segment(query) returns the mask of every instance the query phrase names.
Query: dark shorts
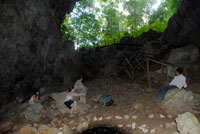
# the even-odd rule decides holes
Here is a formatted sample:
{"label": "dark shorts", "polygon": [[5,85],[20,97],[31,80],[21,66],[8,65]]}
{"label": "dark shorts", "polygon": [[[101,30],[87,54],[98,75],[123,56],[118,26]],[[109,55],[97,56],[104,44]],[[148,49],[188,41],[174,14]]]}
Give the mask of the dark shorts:
{"label": "dark shorts", "polygon": [[70,105],[72,105],[74,101],[70,100],[66,101],[63,103],[70,109],[73,107]]}

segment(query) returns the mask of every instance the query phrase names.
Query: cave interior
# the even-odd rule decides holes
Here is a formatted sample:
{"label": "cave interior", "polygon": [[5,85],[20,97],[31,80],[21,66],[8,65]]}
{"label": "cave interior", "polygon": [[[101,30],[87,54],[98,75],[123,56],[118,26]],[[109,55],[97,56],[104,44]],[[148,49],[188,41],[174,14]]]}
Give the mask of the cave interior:
{"label": "cave interior", "polygon": [[[186,112],[193,112],[198,120],[200,120],[199,108],[195,108],[196,112],[187,110],[189,109],[179,105],[177,110],[162,107],[162,101],[155,99],[160,87],[169,83],[175,75],[175,71],[177,67],[182,67],[187,80],[188,87],[183,91],[188,95],[194,94],[194,98],[199,98],[200,90],[200,60],[199,56],[200,40],[200,1],[196,0],[182,0],[181,4],[175,14],[170,18],[167,29],[162,34],[151,29],[140,36],[136,38],[126,37],[121,38],[120,42],[113,45],[93,48],[76,50],[73,41],[61,42],[62,34],[60,27],[66,14],[72,12],[77,0],[1,0],[0,3],[0,73],[0,111],[1,115],[0,126],[0,133],[22,134],[39,133],[43,134],[47,133],[51,134],[64,133],[62,134],[75,133],[81,133],[87,129],[96,126],[115,126],[131,134],[140,134],[148,132],[160,134],[176,134],[184,134],[177,124],[174,121],[178,122],[177,118],[178,114]],[[79,114],[73,118],[68,117],[69,112],[64,104],[64,99],[67,91],[73,87],[76,81],[82,78],[82,82],[87,89],[86,103],[78,103]],[[98,102],[100,97],[107,92],[112,95],[114,102],[111,106],[106,107],[100,106]],[[41,95],[40,102],[31,107],[28,102],[32,94],[39,89]],[[200,132],[200,127],[194,132]],[[189,103],[185,104],[182,105],[190,105]]]}

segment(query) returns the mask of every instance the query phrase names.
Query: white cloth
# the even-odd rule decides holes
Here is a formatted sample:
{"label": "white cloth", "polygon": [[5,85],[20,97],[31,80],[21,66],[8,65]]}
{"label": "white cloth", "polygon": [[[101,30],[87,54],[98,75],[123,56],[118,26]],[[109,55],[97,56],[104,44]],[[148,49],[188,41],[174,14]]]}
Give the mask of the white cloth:
{"label": "white cloth", "polygon": [[29,100],[29,103],[30,105],[35,103],[33,95]]}
{"label": "white cloth", "polygon": [[181,75],[183,74],[178,74],[180,75],[175,76],[173,80],[168,84],[170,85],[174,85],[178,87],[180,90],[182,87],[187,88],[187,85],[185,76]]}
{"label": "white cloth", "polygon": [[73,97],[68,95],[66,95],[66,97],[64,101],[65,102],[71,100],[72,100]]}

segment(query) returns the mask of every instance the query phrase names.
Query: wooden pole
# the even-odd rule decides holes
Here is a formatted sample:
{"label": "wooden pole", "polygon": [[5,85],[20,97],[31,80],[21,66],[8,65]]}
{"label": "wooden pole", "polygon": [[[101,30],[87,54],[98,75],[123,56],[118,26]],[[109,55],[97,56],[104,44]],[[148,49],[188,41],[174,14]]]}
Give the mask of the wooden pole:
{"label": "wooden pole", "polygon": [[168,64],[166,67],[166,74],[167,82],[169,85],[169,81],[168,68]]}
{"label": "wooden pole", "polygon": [[147,78],[150,90],[152,87],[150,77],[151,77],[150,74],[149,63],[149,59],[147,57]]}
{"label": "wooden pole", "polygon": [[167,64],[160,62],[152,59],[148,59],[151,61],[155,62],[155,63],[163,65],[163,66],[167,66]]}
{"label": "wooden pole", "polygon": [[184,67],[184,74],[186,78],[186,83],[189,84],[188,76],[187,71],[187,69],[188,68]]}
{"label": "wooden pole", "polygon": [[164,69],[163,65],[161,65],[162,71],[162,75],[164,73]]}

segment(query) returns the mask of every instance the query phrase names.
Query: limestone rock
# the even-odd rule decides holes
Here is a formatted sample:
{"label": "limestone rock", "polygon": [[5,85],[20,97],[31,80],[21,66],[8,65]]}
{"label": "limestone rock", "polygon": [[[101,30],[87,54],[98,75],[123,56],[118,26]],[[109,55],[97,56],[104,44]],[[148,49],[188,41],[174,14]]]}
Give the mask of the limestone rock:
{"label": "limestone rock", "polygon": [[94,117],[93,121],[97,121],[97,117]]}
{"label": "limestone rock", "polygon": [[112,116],[109,116],[104,119],[108,120],[112,119]]}
{"label": "limestone rock", "polygon": [[121,128],[125,125],[122,124],[118,124],[117,127]]}
{"label": "limestone rock", "polygon": [[135,115],[134,116],[133,114],[132,119],[137,119],[139,117]]}
{"label": "limestone rock", "polygon": [[134,105],[134,107],[136,110],[140,110],[138,109],[142,108],[142,104],[140,103],[138,103]]}
{"label": "limestone rock", "polygon": [[36,128],[39,126],[37,125],[39,124],[35,123],[32,125]]}
{"label": "limestone rock", "polygon": [[80,133],[81,133],[86,130],[88,129],[89,125],[89,123],[87,122],[82,122],[84,123],[80,123],[78,127],[75,129]]}
{"label": "limestone rock", "polygon": [[129,115],[125,115],[124,118],[125,119],[129,119],[130,118]]}
{"label": "limestone rock", "polygon": [[146,124],[144,124],[140,126],[139,125],[138,129],[142,130],[143,133],[147,133],[149,130],[145,127],[147,127]]}
{"label": "limestone rock", "polygon": [[122,117],[120,116],[115,116],[116,119],[122,119]]}
{"label": "limestone rock", "polygon": [[172,115],[168,114],[167,117],[170,119],[172,119]]}
{"label": "limestone rock", "polygon": [[23,113],[26,119],[30,121],[37,122],[39,122],[41,119],[41,115],[43,111],[43,107],[40,103],[36,103],[32,105],[30,105],[25,109]]}
{"label": "limestone rock", "polygon": [[186,112],[191,110],[194,105],[193,97],[193,93],[191,91],[187,91],[183,89],[182,90],[176,89],[172,89],[168,91],[162,104],[162,108],[163,108],[166,114],[177,115],[179,113],[181,113]]}
{"label": "limestone rock", "polygon": [[149,131],[152,133],[155,133],[156,132],[156,128],[153,129]]}
{"label": "limestone rock", "polygon": [[131,128],[131,124],[128,124],[124,127]]}
{"label": "limestone rock", "polygon": [[134,121],[131,125],[131,128],[134,129],[136,128],[136,123]]}
{"label": "limestone rock", "polygon": [[64,113],[69,111],[67,107],[64,105],[64,101],[66,97],[67,93],[65,90],[64,92],[56,93],[52,93],[51,96],[56,102],[56,107],[58,108],[61,113]]}
{"label": "limestone rock", "polygon": [[25,126],[23,127],[19,130],[17,134],[38,134],[38,132],[36,128],[28,126]]}
{"label": "limestone rock", "polygon": [[72,134],[72,131],[71,130],[68,126],[64,125],[63,128],[63,134]]}
{"label": "limestone rock", "polygon": [[52,127],[51,129],[49,126],[45,125],[40,125],[38,129],[38,132],[41,134],[57,134],[57,129]]}
{"label": "limestone rock", "polygon": [[166,129],[172,128],[173,126],[173,124],[171,123],[166,123],[165,126]]}
{"label": "limestone rock", "polygon": [[74,124],[75,122],[76,121],[73,120],[69,121],[69,124]]}
{"label": "limestone rock", "polygon": [[191,45],[192,46],[188,46],[180,48],[174,49],[169,53],[169,57],[167,61],[171,63],[182,63],[189,62],[193,62],[197,60],[199,56],[198,47]]}
{"label": "limestone rock", "polygon": [[103,117],[101,117],[98,119],[99,121],[103,120]]}
{"label": "limestone rock", "polygon": [[[74,65],[71,59],[74,51],[74,46],[72,41],[67,41],[62,43],[60,40],[62,35],[60,33],[60,28],[57,27],[57,23],[60,26],[66,14],[72,11],[74,4],[75,6],[76,1],[72,0],[68,1],[62,0],[58,5],[57,1],[48,0],[46,1],[40,0],[36,2],[24,0],[15,2],[7,1],[0,1],[1,9],[1,19],[0,24],[1,28],[0,37],[1,42],[0,51],[0,55],[4,57],[1,58],[0,73],[1,84],[0,91],[0,105],[4,104],[17,94],[19,93],[23,96],[22,98],[29,96],[31,92],[40,87],[45,85],[49,85],[58,82],[59,78],[59,82],[69,83],[73,74],[74,70],[72,69]],[[11,21],[8,20],[8,16],[10,16]]]}
{"label": "limestone rock", "polygon": [[165,118],[165,115],[161,114],[158,116],[161,118]]}
{"label": "limestone rock", "polygon": [[180,134],[200,134],[200,124],[196,117],[192,114],[188,112],[185,113],[180,115],[179,114],[178,118],[176,118],[177,125],[178,131],[179,129]]}
{"label": "limestone rock", "polygon": [[76,130],[76,127],[74,127],[73,126],[72,131]]}
{"label": "limestone rock", "polygon": [[154,118],[154,116],[155,115],[152,114],[148,115],[148,118]]}
{"label": "limestone rock", "polygon": [[12,121],[4,121],[0,122],[0,133],[7,133],[8,132],[13,128],[14,124]]}

